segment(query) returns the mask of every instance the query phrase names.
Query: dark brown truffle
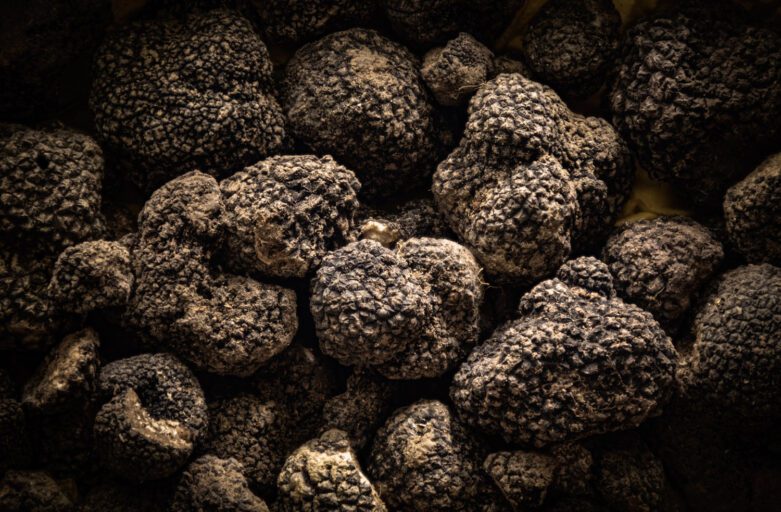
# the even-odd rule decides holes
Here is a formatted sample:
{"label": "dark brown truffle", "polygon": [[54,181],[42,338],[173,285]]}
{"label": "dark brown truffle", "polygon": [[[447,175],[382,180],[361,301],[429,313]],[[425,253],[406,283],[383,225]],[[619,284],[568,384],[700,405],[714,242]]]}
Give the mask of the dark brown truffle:
{"label": "dark brown truffle", "polygon": [[421,74],[427,85],[440,105],[449,106],[454,106],[462,104],[493,74],[494,67],[493,60],[493,54],[489,49],[467,33],[460,33],[457,37],[447,42],[444,47],[434,48],[425,54],[421,69]]}
{"label": "dark brown truffle", "polygon": [[243,466],[233,458],[223,459],[207,455],[193,461],[181,477],[170,511],[175,512],[269,512],[268,507],[262,499],[252,493],[242,473]]}

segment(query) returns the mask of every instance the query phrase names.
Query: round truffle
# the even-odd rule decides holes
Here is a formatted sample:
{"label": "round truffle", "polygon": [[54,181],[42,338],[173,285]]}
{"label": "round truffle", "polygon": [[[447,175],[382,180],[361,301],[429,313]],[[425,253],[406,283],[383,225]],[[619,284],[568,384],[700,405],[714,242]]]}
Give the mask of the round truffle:
{"label": "round truffle", "polygon": [[431,400],[423,400],[396,411],[375,436],[370,456],[368,470],[382,498],[392,510],[407,511],[422,510],[433,511],[474,511],[484,485],[477,445],[466,430],[451,413],[447,406],[440,402]]}
{"label": "round truffle", "polygon": [[[558,280],[552,279],[539,284],[523,297],[518,309],[518,318],[497,329],[490,338],[471,353],[454,377],[450,394],[461,416],[466,422],[488,433],[500,435],[507,441],[540,447],[551,444],[634,427],[658,413],[672,394],[677,354],[670,339],[649,313],[615,298]],[[605,275],[604,263],[599,273]]]}
{"label": "round truffle", "polygon": [[0,510],[9,511],[72,512],[76,510],[75,505],[49,474],[41,471],[19,471],[14,470],[6,472],[0,483]]}
{"label": "round truffle", "polygon": [[695,293],[716,271],[724,256],[721,244],[705,227],[692,220],[681,217],[662,217],[650,220],[644,220],[624,225],[611,234],[603,250],[604,259],[614,277],[616,290],[622,298],[650,312],[664,327],[672,327],[688,309]]}
{"label": "round truffle", "polygon": [[621,18],[612,0],[550,0],[544,5],[531,22],[523,37],[523,53],[526,64],[536,79],[550,86],[563,96],[575,98],[585,98],[597,91],[604,84],[614,62],[615,54],[620,42]]}
{"label": "round truffle", "polygon": [[439,166],[434,175],[433,191],[437,204],[454,232],[485,266],[488,273],[500,281],[531,284],[553,273],[569,256],[573,250],[583,250],[597,244],[607,234],[631,188],[633,169],[627,147],[606,121],[596,118],[587,118],[571,112],[552,89],[527,79],[519,74],[503,74],[483,85],[473,97],[469,107],[469,117],[461,143]]}
{"label": "round truffle", "polygon": [[269,512],[266,503],[252,492],[243,474],[243,466],[233,458],[223,459],[210,455],[206,455],[191,463],[182,475],[175,493],[171,508],[171,512]]}
{"label": "round truffle", "polygon": [[96,415],[94,431],[96,450],[101,464],[114,473],[126,479],[139,481],[163,478],[172,474],[184,464],[192,452],[194,446],[203,436],[207,427],[207,410],[200,384],[187,367],[170,354],[145,354],[109,363],[100,372],[99,387],[101,394],[109,399]]}
{"label": "round truffle", "polygon": [[111,32],[97,52],[90,101],[98,134],[128,168],[130,179],[143,188],[151,190],[173,177],[197,169],[216,175],[226,175],[281,149],[285,138],[284,118],[278,103],[271,93],[273,67],[266,47],[253,30],[250,22],[234,11],[219,9],[205,12],[194,11],[179,17],[162,17],[125,24]]}
{"label": "round truffle", "polygon": [[465,103],[470,96],[492,75],[494,67],[493,60],[493,53],[485,46],[467,33],[460,33],[457,37],[447,42],[445,46],[430,50],[424,57],[421,69],[421,75],[439,104],[445,106],[455,106]]}
{"label": "round truffle", "polygon": [[724,199],[723,206],[727,232],[730,240],[741,254],[751,263],[766,263],[781,264],[781,152],[769,158],[743,180],[729,189]]}
{"label": "round truffle", "polygon": [[307,155],[272,157],[246,168],[221,182],[220,187],[225,205],[227,222],[225,257],[230,268],[238,272],[256,272],[275,277],[303,277],[318,266],[326,253],[352,240],[354,216],[358,206],[357,195],[360,185],[353,173],[327,156],[322,158]]}
{"label": "round truffle", "polygon": [[769,29],[751,26],[730,2],[687,2],[685,7],[642,21],[629,30],[611,94],[613,124],[624,136],[643,167],[655,179],[673,182],[686,188],[693,199],[703,201],[720,196],[731,181],[750,170],[771,151],[777,150],[781,132],[777,120],[781,114],[781,35]]}
{"label": "round truffle", "polygon": [[425,183],[433,170],[440,152],[435,114],[420,74],[418,61],[408,50],[371,30],[351,29],[329,35],[298,50],[286,67],[284,107],[292,134],[317,154],[331,154],[340,163],[355,171],[362,185],[361,194],[369,198],[387,197]]}
{"label": "round truffle", "polygon": [[385,512],[387,509],[372,484],[361,469],[356,455],[351,447],[347,434],[335,429],[326,432],[319,437],[306,443],[293,452],[287,459],[278,477],[279,498],[276,505],[279,512],[297,512],[336,511],[349,510],[359,512]]}

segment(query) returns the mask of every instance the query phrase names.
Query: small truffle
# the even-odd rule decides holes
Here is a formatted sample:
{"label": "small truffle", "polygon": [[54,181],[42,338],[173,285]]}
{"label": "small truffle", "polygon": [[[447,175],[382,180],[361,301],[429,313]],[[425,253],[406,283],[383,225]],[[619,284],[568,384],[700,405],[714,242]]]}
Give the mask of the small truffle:
{"label": "small truffle", "polygon": [[418,71],[419,62],[408,50],[371,30],[353,29],[329,35],[298,50],[286,67],[284,107],[292,134],[317,154],[331,154],[340,163],[355,171],[362,185],[361,194],[368,198],[387,197],[423,184],[432,172],[440,153],[437,123],[428,93]]}
{"label": "small truffle", "polygon": [[307,155],[273,157],[246,168],[221,182],[220,187],[225,205],[227,222],[225,257],[230,268],[237,272],[255,272],[274,277],[303,277],[318,266],[326,253],[352,240],[354,216],[358,206],[357,195],[360,185],[353,173],[327,156],[322,158]]}
{"label": "small truffle", "polygon": [[393,251],[372,240],[361,240],[328,254],[313,279],[310,305],[321,349],[344,365],[375,366],[386,378],[411,379],[439,376],[461,359],[477,339],[479,311],[483,289],[479,266],[469,251],[454,242],[442,239],[416,238],[402,243]]}
{"label": "small truffle", "polygon": [[139,481],[163,478],[171,475],[184,464],[192,452],[194,446],[203,436],[207,427],[207,410],[201,386],[188,368],[170,354],[144,354],[109,363],[101,371],[99,385],[101,394],[108,398],[108,403],[102,406],[95,420],[95,444],[98,457],[103,466],[119,476],[131,480]]}
{"label": "small truffle", "polygon": [[271,93],[273,67],[266,47],[253,30],[250,22],[234,11],[218,9],[206,12],[193,11],[181,17],[166,17],[137,21],[120,26],[110,33],[97,52],[90,102],[98,134],[128,168],[129,178],[141,187],[151,190],[175,176],[197,169],[216,175],[226,175],[281,149],[285,138],[284,118],[279,105]]}
{"label": "small truffle", "polygon": [[622,226],[612,233],[603,250],[603,258],[614,278],[617,292],[624,299],[639,306],[652,314],[665,327],[672,327],[689,308],[693,296],[718,268],[724,255],[720,242],[703,226],[692,220],[681,217],[661,218],[643,220]]}
{"label": "small truffle", "polygon": [[739,183],[729,189],[724,199],[723,206],[727,232],[730,240],[741,254],[751,263],[766,263],[781,264],[781,152],[769,158]]}
{"label": "small truffle", "polygon": [[383,499],[392,510],[408,512],[418,510],[437,511],[472,511],[480,499],[487,482],[483,476],[477,445],[465,429],[451,413],[447,406],[440,402],[431,400],[422,400],[410,406],[397,410],[376,434],[370,456],[368,471]]}
{"label": "small truffle", "polygon": [[493,480],[504,496],[512,506],[514,510],[524,510],[528,508],[536,508],[542,505],[545,499],[549,488],[553,482],[557,469],[557,460],[549,455],[530,452],[516,451],[514,452],[499,452],[490,454],[485,460],[483,467],[486,472]]}
{"label": "small truffle", "polygon": [[351,448],[347,433],[334,429],[326,432],[317,439],[311,440],[300,447],[288,457],[278,477],[279,498],[276,505],[279,512],[317,512],[349,510],[359,512],[386,512],[386,507],[372,484],[361,469],[356,455]]}
{"label": "small truffle", "polygon": [[206,455],[192,462],[183,474],[178,485],[170,511],[173,512],[269,512],[266,502],[251,492],[247,481],[242,474],[243,466],[233,458],[223,459],[209,455]]}
{"label": "small truffle", "polygon": [[504,74],[483,85],[471,100],[467,125],[459,146],[439,166],[434,176],[432,189],[439,208],[456,234],[484,265],[489,274],[501,281],[530,284],[552,274],[574,251],[586,249],[599,243],[615,220],[630,191],[633,175],[630,155],[624,142],[605,120],[573,114],[550,88],[529,80],[518,74]]}
{"label": "small truffle", "polygon": [[563,96],[581,99],[593,94],[604,84],[614,62],[615,54],[620,42],[621,18],[612,0],[551,0],[544,5],[531,22],[523,37],[523,51],[526,64],[536,79],[550,86]]}
{"label": "small truffle", "polygon": [[602,453],[599,459],[599,467],[596,483],[597,489],[612,510],[621,510],[641,512],[651,512],[668,509],[663,507],[666,478],[662,463],[648,448],[641,443],[634,443],[634,446],[620,446]]}
{"label": "small truffle", "polygon": [[14,471],[7,471],[0,481],[0,510],[6,511],[65,512],[72,512],[76,510],[72,501],[63,491],[49,474],[39,471]]}
{"label": "small truffle", "polygon": [[[453,378],[450,394],[461,416],[467,423],[489,433],[500,435],[507,441],[541,447],[554,443],[580,439],[597,434],[632,428],[658,413],[671,395],[677,354],[669,338],[649,313],[613,297],[613,291],[605,290],[603,278],[585,282],[577,273],[564,271],[562,278],[578,277],[574,283],[553,279],[542,282],[523,297],[518,309],[518,318],[497,329],[490,338],[471,353]],[[608,275],[606,266],[593,257],[587,261],[598,275]],[[595,289],[583,288],[590,282],[597,283]]]}
{"label": "small truffle", "polygon": [[451,40],[443,47],[430,50],[424,57],[420,73],[439,104],[445,106],[456,106],[464,103],[493,73],[493,53],[486,47],[470,35],[466,33],[460,33],[457,37]]}
{"label": "small truffle", "polygon": [[781,33],[751,25],[733,4],[725,1],[680,2],[680,8],[640,22],[628,31],[611,94],[613,123],[626,139],[641,165],[654,179],[671,182],[686,188],[692,200],[705,201],[720,196],[730,183],[752,169],[771,152],[778,149],[781,133],[777,120],[781,114]]}
{"label": "small truffle", "polygon": [[126,305],[132,290],[133,278],[130,253],[124,245],[118,242],[100,240],[83,243],[68,248],[60,254],[55,264],[51,281],[48,289],[53,301],[60,310],[71,313],[80,314],[111,307],[120,307]]}

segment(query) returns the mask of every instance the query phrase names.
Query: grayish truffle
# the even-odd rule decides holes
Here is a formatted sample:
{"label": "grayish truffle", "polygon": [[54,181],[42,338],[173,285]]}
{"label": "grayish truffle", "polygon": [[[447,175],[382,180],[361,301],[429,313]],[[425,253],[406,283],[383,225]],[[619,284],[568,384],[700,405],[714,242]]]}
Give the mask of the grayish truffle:
{"label": "grayish truffle", "polygon": [[374,366],[388,378],[407,379],[439,376],[462,358],[477,338],[479,310],[483,290],[479,265],[468,250],[454,242],[442,239],[416,238],[400,244],[395,252],[372,240],[361,240],[327,255],[312,281],[312,296],[310,304],[321,349],[344,365]]}
{"label": "grayish truffle", "polygon": [[643,220],[622,226],[612,233],[603,250],[603,258],[614,277],[616,290],[622,298],[652,313],[663,326],[671,328],[688,309],[695,293],[716,271],[724,256],[721,244],[705,227],[692,220],[682,217],[662,218]]}
{"label": "grayish truffle", "polygon": [[727,232],[730,240],[742,255],[751,263],[766,263],[781,264],[781,152],[769,158],[745,178],[727,191],[723,204]]}
{"label": "grayish truffle", "polygon": [[102,465],[117,475],[130,480],[150,480],[168,477],[183,465],[192,452],[194,445],[202,439],[207,427],[207,410],[200,384],[187,367],[170,354],[145,354],[109,363],[101,371],[99,385],[101,394],[109,399],[96,416],[94,431],[97,455]]}
{"label": "grayish truffle", "polygon": [[242,473],[242,464],[231,458],[223,459],[209,455],[205,455],[191,463],[181,477],[170,510],[174,512],[268,512],[269,510],[265,502],[253,493]]}
{"label": "grayish truffle", "polygon": [[292,134],[318,154],[331,154],[342,164],[355,171],[362,185],[361,195],[373,198],[389,196],[425,183],[436,163],[440,152],[434,110],[418,70],[419,62],[408,50],[371,30],[353,29],[329,35],[298,50],[286,67],[284,107]]}
{"label": "grayish truffle", "polygon": [[97,52],[90,102],[99,135],[127,166],[130,178],[140,186],[152,189],[175,176],[197,169],[216,175],[226,175],[281,149],[285,138],[284,118],[277,102],[271,93],[273,67],[265,45],[253,31],[250,22],[234,11],[214,10],[206,12],[193,12],[182,16],[139,21],[120,26],[109,35]]}
{"label": "grayish truffle", "polygon": [[6,472],[0,483],[0,510],[6,511],[65,512],[72,512],[76,510],[72,501],[63,491],[49,474],[39,471],[21,471],[14,470]]}
{"label": "grayish truffle", "polygon": [[558,93],[568,97],[585,98],[595,92],[604,84],[614,62],[615,53],[619,46],[621,30],[621,17],[611,0],[551,0],[546,3],[530,23],[523,39],[523,50],[525,61],[536,79],[554,88]]}
{"label": "grayish truffle", "polygon": [[357,195],[360,185],[353,173],[327,156],[322,158],[303,155],[273,157],[257,163],[222,181],[220,187],[225,205],[227,222],[225,257],[230,268],[238,272],[255,272],[276,277],[303,277],[318,266],[326,253],[352,240],[353,221],[358,206]]}
{"label": "grayish truffle", "polygon": [[439,104],[446,106],[456,106],[464,103],[493,73],[493,53],[485,46],[467,33],[460,33],[457,37],[451,40],[443,47],[435,48],[425,54],[421,70],[421,75]]}
{"label": "grayish truffle", "polygon": [[295,295],[293,291],[274,285],[267,285],[246,277],[212,273],[209,264],[222,238],[226,222],[225,209],[217,182],[210,176],[194,171],[173,180],[154,192],[140,214],[138,238],[133,257],[136,286],[128,310],[128,319],[145,334],[203,369],[216,373],[243,376],[251,374],[266,361],[283,350],[291,341],[297,327]]}
{"label": "grayish truffle", "polygon": [[486,482],[482,474],[478,447],[467,431],[451,413],[446,405],[438,401],[422,400],[410,406],[397,410],[376,434],[370,456],[368,471],[383,499],[392,510],[406,512],[421,510],[434,511],[473,511],[484,493]]}
{"label": "grayish truffle", "polygon": [[127,248],[120,242],[99,240],[82,243],[68,248],[60,254],[55,264],[48,290],[52,300],[60,310],[72,313],[81,314],[96,310],[112,307],[122,307],[127,304],[133,285],[133,276],[131,268],[131,256]]}
{"label": "grayish truffle", "polygon": [[347,434],[335,429],[326,432],[317,439],[311,440],[293,452],[287,459],[278,477],[279,496],[277,506],[278,512],[320,512],[349,510],[359,512],[386,512],[386,507],[372,484],[363,472],[356,456],[351,447]]}
{"label": "grayish truffle", "polygon": [[439,208],[463,243],[472,250],[491,275],[506,282],[533,283],[553,273],[572,253],[597,244],[614,221],[630,190],[633,174],[630,155],[623,141],[606,121],[596,118],[587,118],[571,112],[551,89],[516,74],[504,74],[483,85],[471,100],[467,125],[459,146],[439,166],[434,176],[433,192]]}
{"label": "grayish truffle", "polygon": [[[596,289],[583,288],[584,282],[579,277],[575,283],[552,279],[539,284],[523,297],[518,309],[518,318],[497,329],[491,337],[471,353],[453,378],[450,394],[461,416],[466,422],[489,433],[500,435],[509,442],[541,446],[634,427],[659,412],[672,393],[673,377],[677,355],[670,339],[647,312],[606,294],[602,280],[598,280]],[[605,275],[608,271],[602,263],[590,258],[595,273]],[[579,274],[564,271],[562,278]]]}

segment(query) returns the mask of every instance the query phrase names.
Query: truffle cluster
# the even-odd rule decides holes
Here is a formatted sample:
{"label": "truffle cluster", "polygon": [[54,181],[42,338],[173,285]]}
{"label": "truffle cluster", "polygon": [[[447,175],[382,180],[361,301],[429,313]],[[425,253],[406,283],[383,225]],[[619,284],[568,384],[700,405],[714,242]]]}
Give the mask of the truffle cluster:
{"label": "truffle cluster", "polygon": [[0,4],[0,512],[759,512],[781,510],[781,116],[781,14],[766,0],[743,0],[674,2],[587,0],[73,0],[51,3],[34,0]]}

